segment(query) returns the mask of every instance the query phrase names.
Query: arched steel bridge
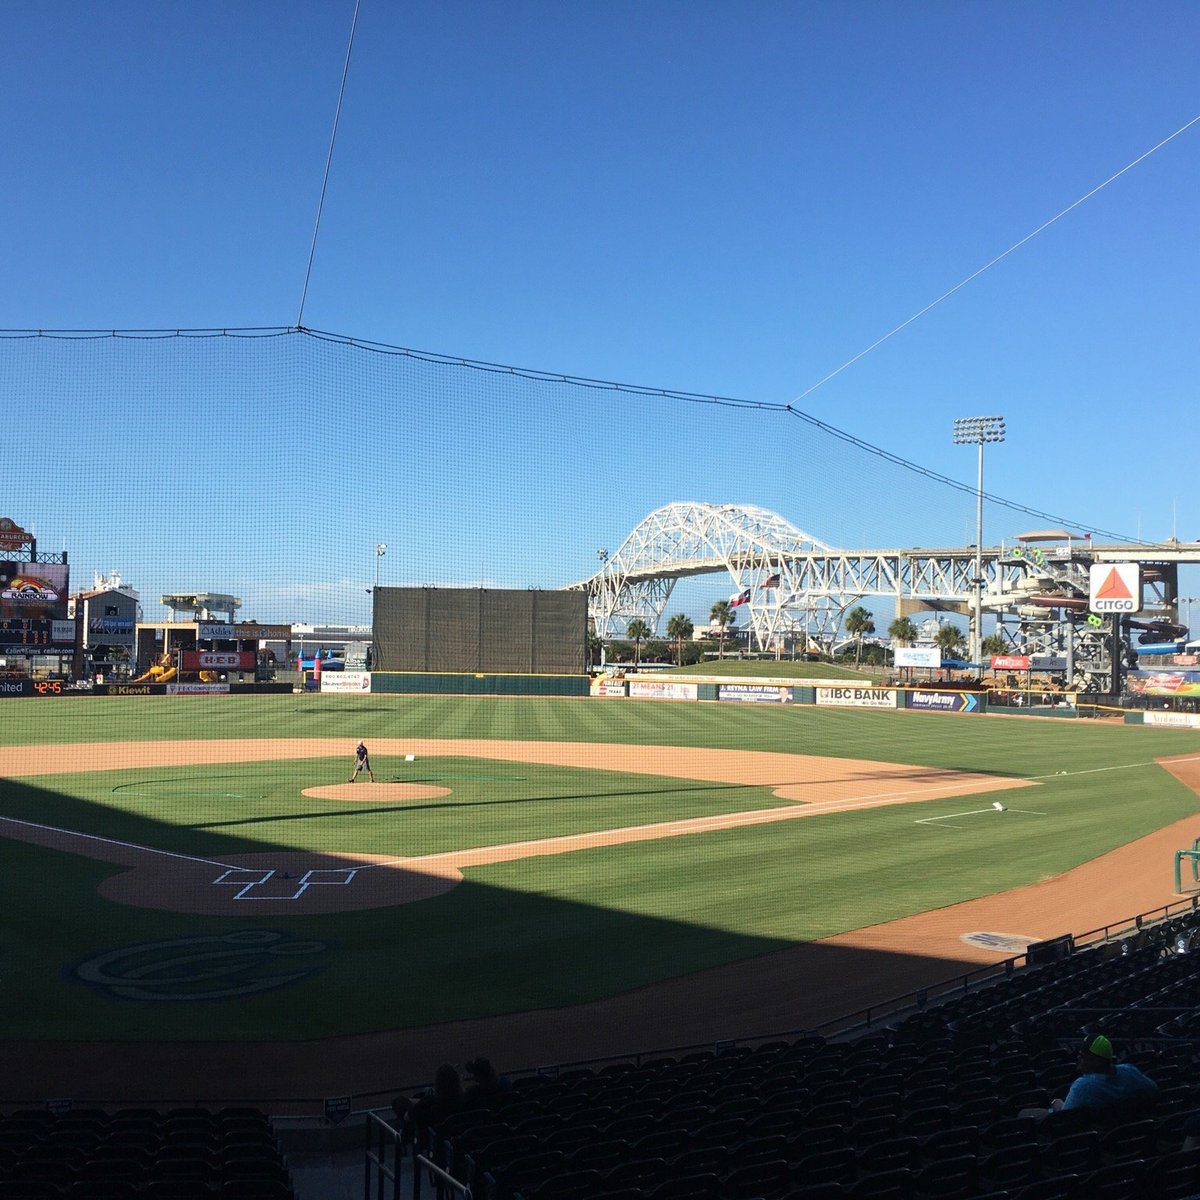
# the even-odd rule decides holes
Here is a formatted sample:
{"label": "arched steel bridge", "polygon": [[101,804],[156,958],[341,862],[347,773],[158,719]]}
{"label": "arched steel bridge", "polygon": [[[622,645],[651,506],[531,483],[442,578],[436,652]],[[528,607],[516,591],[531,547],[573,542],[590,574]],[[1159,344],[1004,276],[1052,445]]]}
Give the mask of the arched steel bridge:
{"label": "arched steel bridge", "polygon": [[[676,502],[655,511],[641,521],[595,575],[567,586],[588,592],[590,614],[601,638],[622,637],[630,621],[639,617],[657,632],[676,581],[688,576],[725,573],[734,595],[749,593],[744,608],[759,647],[773,646],[781,634],[823,628],[834,635],[844,609],[870,595],[894,600],[897,616],[938,609],[969,615],[976,586],[975,547],[844,550],[829,545],[768,510],[750,505]],[[1158,564],[1158,573],[1147,571],[1147,608],[1177,620],[1176,563],[1200,561],[1200,543],[1101,546],[1063,533],[1061,543],[1043,550],[1027,543],[1035,535],[1026,535],[1011,547],[984,547],[981,552],[983,607],[991,612],[1018,612],[1030,596],[1048,594],[1076,598],[1087,594],[1089,567],[1094,562],[1136,562]]]}

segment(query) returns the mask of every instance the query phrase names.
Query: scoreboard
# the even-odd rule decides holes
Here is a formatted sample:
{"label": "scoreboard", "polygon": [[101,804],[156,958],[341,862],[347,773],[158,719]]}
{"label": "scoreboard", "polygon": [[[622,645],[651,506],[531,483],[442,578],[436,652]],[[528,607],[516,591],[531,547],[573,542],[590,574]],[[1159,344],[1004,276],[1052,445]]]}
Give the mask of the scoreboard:
{"label": "scoreboard", "polygon": [[0,650],[29,649],[40,649],[47,653],[70,653],[72,648],[70,644],[55,643],[52,637],[54,621],[47,619],[33,619],[11,618],[0,620]]}

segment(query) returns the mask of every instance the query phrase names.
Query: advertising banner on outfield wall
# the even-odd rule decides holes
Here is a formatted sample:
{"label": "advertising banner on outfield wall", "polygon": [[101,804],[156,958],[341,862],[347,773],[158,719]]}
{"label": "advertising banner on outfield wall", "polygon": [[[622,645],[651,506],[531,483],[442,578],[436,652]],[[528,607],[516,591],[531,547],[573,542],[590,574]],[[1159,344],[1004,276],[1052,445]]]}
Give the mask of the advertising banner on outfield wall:
{"label": "advertising banner on outfield wall", "polygon": [[354,693],[359,694],[371,692],[371,676],[369,672],[363,671],[343,671],[341,672],[322,672],[320,679],[320,692],[325,693]]}
{"label": "advertising banner on outfield wall", "polygon": [[95,690],[91,682],[58,680],[36,680],[25,679],[0,679],[0,699],[9,698],[20,698],[55,697],[69,695],[87,695]]}
{"label": "advertising banner on outfield wall", "polygon": [[1200,713],[1191,713],[1160,711],[1146,711],[1143,716],[1143,724],[1150,725],[1181,728],[1200,728]]}
{"label": "advertising banner on outfield wall", "polygon": [[204,695],[229,694],[231,686],[227,683],[168,683],[166,687],[166,695],[171,696]]}
{"label": "advertising banner on outfield wall", "polygon": [[907,707],[914,710],[946,712],[980,712],[981,708],[978,694],[961,691],[923,690],[907,693]]}
{"label": "advertising banner on outfield wall", "polygon": [[590,691],[593,696],[608,698],[624,698],[626,694],[626,684],[624,679],[618,679],[599,677],[591,681]]}
{"label": "advertising banner on outfield wall", "polygon": [[734,684],[720,684],[718,688],[718,700],[723,701],[762,703],[791,703],[793,698],[791,686]]}
{"label": "advertising banner on outfield wall", "polygon": [[875,708],[897,708],[897,690],[891,689],[864,687],[823,687],[815,688],[815,701],[817,705]]}
{"label": "advertising banner on outfield wall", "polygon": [[678,683],[661,680],[629,680],[628,685],[628,694],[630,698],[650,698],[661,699],[694,700],[698,699],[698,685],[693,683]]}

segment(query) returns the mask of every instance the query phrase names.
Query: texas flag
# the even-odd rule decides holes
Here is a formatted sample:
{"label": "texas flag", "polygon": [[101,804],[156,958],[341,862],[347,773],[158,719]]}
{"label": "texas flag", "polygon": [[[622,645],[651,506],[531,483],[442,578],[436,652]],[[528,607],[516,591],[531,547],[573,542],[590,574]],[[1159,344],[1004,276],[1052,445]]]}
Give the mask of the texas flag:
{"label": "texas flag", "polygon": [[751,588],[747,588],[742,591],[731,595],[728,602],[732,608],[746,603],[750,600],[751,592]]}

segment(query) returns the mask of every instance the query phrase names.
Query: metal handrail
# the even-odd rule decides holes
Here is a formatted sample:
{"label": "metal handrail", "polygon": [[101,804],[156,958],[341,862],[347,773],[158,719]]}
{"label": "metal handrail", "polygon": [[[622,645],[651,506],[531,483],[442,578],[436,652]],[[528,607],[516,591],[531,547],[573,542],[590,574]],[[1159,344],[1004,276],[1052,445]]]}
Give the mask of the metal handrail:
{"label": "metal handrail", "polygon": [[[460,1182],[422,1153],[415,1156],[414,1170],[418,1172],[422,1169],[426,1169],[437,1179],[439,1186],[439,1196],[443,1187],[450,1189],[463,1200],[472,1200],[472,1191],[469,1186]],[[417,1193],[417,1189],[414,1185],[414,1197]]]}

